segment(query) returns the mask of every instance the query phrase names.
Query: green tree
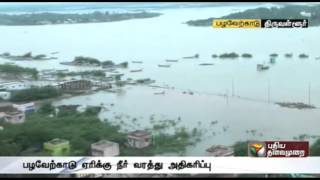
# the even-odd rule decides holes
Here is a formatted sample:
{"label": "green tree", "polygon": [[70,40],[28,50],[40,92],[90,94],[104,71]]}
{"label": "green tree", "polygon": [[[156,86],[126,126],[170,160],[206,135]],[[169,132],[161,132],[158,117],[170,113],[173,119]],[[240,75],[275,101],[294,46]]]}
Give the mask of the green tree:
{"label": "green tree", "polygon": [[42,104],[39,109],[38,112],[42,114],[51,114],[55,112],[55,108],[52,106],[50,102],[46,102]]}
{"label": "green tree", "polygon": [[12,93],[10,100],[16,102],[29,101],[40,100],[50,98],[54,98],[59,96],[62,95],[62,92],[56,88],[54,87],[49,86],[45,87],[33,87],[28,89],[16,91]]}
{"label": "green tree", "polygon": [[248,156],[248,142],[246,141],[238,141],[240,142],[236,142],[233,147],[234,147],[234,152],[235,156]]}
{"label": "green tree", "polygon": [[320,138],[311,146],[310,150],[310,154],[313,156],[320,156]]}

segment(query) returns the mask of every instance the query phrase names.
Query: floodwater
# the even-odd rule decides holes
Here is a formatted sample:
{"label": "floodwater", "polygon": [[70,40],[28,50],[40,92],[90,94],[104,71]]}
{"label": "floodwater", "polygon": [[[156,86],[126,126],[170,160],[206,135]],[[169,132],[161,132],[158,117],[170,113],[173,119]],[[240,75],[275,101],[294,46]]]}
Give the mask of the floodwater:
{"label": "floodwater", "polygon": [[[205,132],[201,141],[195,146],[188,148],[187,155],[204,155],[205,149],[214,144],[221,144],[230,145],[239,140],[255,139],[262,140],[282,139],[290,140],[295,136],[302,134],[320,135],[318,127],[320,114],[319,109],[309,110],[302,110],[282,108],[271,102],[276,101],[305,102],[320,107],[320,83],[317,79],[320,75],[320,60],[315,60],[320,54],[318,50],[320,39],[320,27],[310,27],[306,29],[214,29],[210,27],[192,27],[182,23],[189,20],[226,15],[232,12],[243,10],[249,8],[244,6],[224,7],[218,7],[205,8],[187,8],[159,10],[164,15],[154,18],[105,23],[63,25],[0,27],[0,52],[9,52],[13,54],[22,54],[31,50],[34,54],[48,54],[52,52],[59,51],[55,56],[60,59],[41,62],[15,62],[19,65],[41,69],[58,69],[83,70],[89,68],[83,68],[60,65],[59,62],[70,61],[76,56],[80,55],[118,62],[129,61],[143,61],[142,64],[129,64],[129,70],[122,70],[126,78],[150,78],[156,80],[156,84],[162,86],[168,86],[175,89],[165,90],[165,95],[153,95],[163,89],[154,89],[150,87],[128,86],[120,93],[100,92],[90,95],[75,97],[56,102],[56,104],[76,104],[99,105],[104,102],[110,111],[105,111],[100,114],[102,119],[107,118],[116,124],[119,120],[113,117],[120,114],[129,116],[123,119],[130,123],[132,118],[137,118],[141,128],[151,126],[149,117],[155,113],[156,119],[174,119],[181,118],[181,124],[191,129],[197,127]],[[210,58],[212,54],[221,54],[226,52],[249,53],[253,55],[253,59],[223,60]],[[270,66],[269,71],[257,72],[256,63],[268,63],[270,53],[279,53],[276,64]],[[199,59],[181,59],[185,56],[190,56],[197,53],[201,55]],[[305,53],[309,55],[309,59],[298,59],[299,53]],[[171,68],[159,68],[157,64],[171,64]],[[236,96],[227,98],[214,95],[218,93]],[[167,63],[164,59],[179,59],[179,62]],[[214,63],[214,66],[199,66],[200,63]],[[293,58],[285,58],[284,53],[293,53]],[[142,72],[130,73],[130,70],[141,68]],[[196,92],[192,95],[182,93],[189,90]],[[253,102],[235,97],[239,97],[257,100]],[[247,132],[247,130],[257,130],[255,135]],[[211,125],[211,121],[218,121],[216,125]],[[129,131],[140,127],[129,127]],[[0,62],[9,62],[2,58]]]}

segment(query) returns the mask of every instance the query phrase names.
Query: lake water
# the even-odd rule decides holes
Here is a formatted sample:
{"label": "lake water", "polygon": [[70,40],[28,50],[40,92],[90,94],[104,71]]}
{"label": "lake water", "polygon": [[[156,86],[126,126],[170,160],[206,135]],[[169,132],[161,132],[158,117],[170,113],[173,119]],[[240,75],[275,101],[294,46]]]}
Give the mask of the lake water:
{"label": "lake water", "polygon": [[[150,117],[153,113],[158,118],[176,119],[181,116],[182,124],[191,129],[195,127],[202,129],[206,132],[197,146],[188,148],[187,155],[204,155],[205,149],[214,144],[221,144],[230,145],[239,140],[254,139],[266,140],[279,139],[289,140],[301,134],[320,135],[319,126],[320,113],[319,109],[309,110],[300,110],[283,108],[271,103],[267,103],[269,86],[271,101],[308,102],[308,87],[310,83],[310,96],[311,104],[320,107],[320,83],[317,79],[320,75],[320,62],[314,59],[320,56],[318,48],[320,43],[320,27],[312,27],[305,29],[216,29],[209,27],[192,27],[182,23],[192,19],[199,19],[211,17],[217,17],[249,8],[247,6],[167,9],[155,11],[163,13],[161,17],[106,23],[63,25],[0,27],[0,52],[9,52],[13,54],[23,54],[31,50],[34,54],[47,54],[59,50],[58,59],[44,62],[15,62],[19,65],[41,69],[56,69],[84,70],[89,68],[83,68],[60,65],[59,62],[72,60],[78,55],[94,57],[103,60],[111,60],[118,62],[138,60],[144,64],[129,64],[129,70],[122,70],[126,78],[150,78],[156,80],[156,84],[170,86],[176,89],[166,90],[166,95],[153,95],[161,90],[148,87],[126,87],[121,94],[104,92],[61,100],[55,104],[86,104],[90,105],[115,104],[110,110],[101,113],[101,118],[109,118],[115,123],[119,122],[112,117],[121,114],[128,115],[128,124],[131,117],[136,117],[142,128],[150,126]],[[253,59],[223,60],[210,58],[212,54],[220,54],[226,52],[249,53],[253,54]],[[255,64],[268,62],[270,53],[279,53],[276,64],[270,66],[269,71],[257,72]],[[216,93],[223,93],[232,94],[232,83],[235,96],[254,99],[258,101],[249,101],[237,98],[228,98],[212,95]],[[164,59],[179,59],[179,62],[171,63],[171,68],[159,68],[157,64],[168,64]],[[200,59],[181,59],[185,56],[189,56],[200,53]],[[307,53],[310,57],[304,60],[297,58],[300,53]],[[143,72],[130,74],[130,70],[143,68]],[[284,53],[294,53],[294,58],[285,58]],[[257,134],[253,135],[245,131],[253,129],[257,130]],[[214,66],[199,66],[200,63],[214,63]],[[181,93],[188,90],[195,91],[194,95],[185,94]],[[211,121],[218,121],[217,125],[211,125]],[[9,60],[0,59],[1,63]]]}

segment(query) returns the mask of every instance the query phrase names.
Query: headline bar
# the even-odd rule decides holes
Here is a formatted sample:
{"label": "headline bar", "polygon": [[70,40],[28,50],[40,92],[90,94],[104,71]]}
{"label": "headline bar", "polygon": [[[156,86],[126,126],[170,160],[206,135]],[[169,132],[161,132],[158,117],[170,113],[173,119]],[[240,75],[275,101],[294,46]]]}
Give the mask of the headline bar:
{"label": "headline bar", "polygon": [[101,174],[105,173],[112,174],[183,174],[239,174],[280,173],[307,173],[320,174],[320,157],[292,158],[268,158],[246,157],[160,157],[155,157],[0,157],[0,174],[85,174]]}

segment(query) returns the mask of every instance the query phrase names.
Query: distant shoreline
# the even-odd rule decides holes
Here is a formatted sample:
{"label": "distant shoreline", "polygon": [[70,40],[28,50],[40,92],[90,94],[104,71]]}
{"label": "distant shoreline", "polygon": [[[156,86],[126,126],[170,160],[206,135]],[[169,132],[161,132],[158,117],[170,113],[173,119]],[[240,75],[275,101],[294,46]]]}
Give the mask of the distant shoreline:
{"label": "distant shoreline", "polygon": [[74,13],[47,13],[49,12],[44,13],[22,14],[16,15],[0,14],[0,26],[23,26],[46,25],[51,25],[72,24],[96,23],[114,22],[135,19],[140,19],[157,17],[163,14],[160,13],[150,12],[141,11],[143,12],[129,13],[110,13],[107,11],[104,12],[96,11],[95,12],[82,14]]}

